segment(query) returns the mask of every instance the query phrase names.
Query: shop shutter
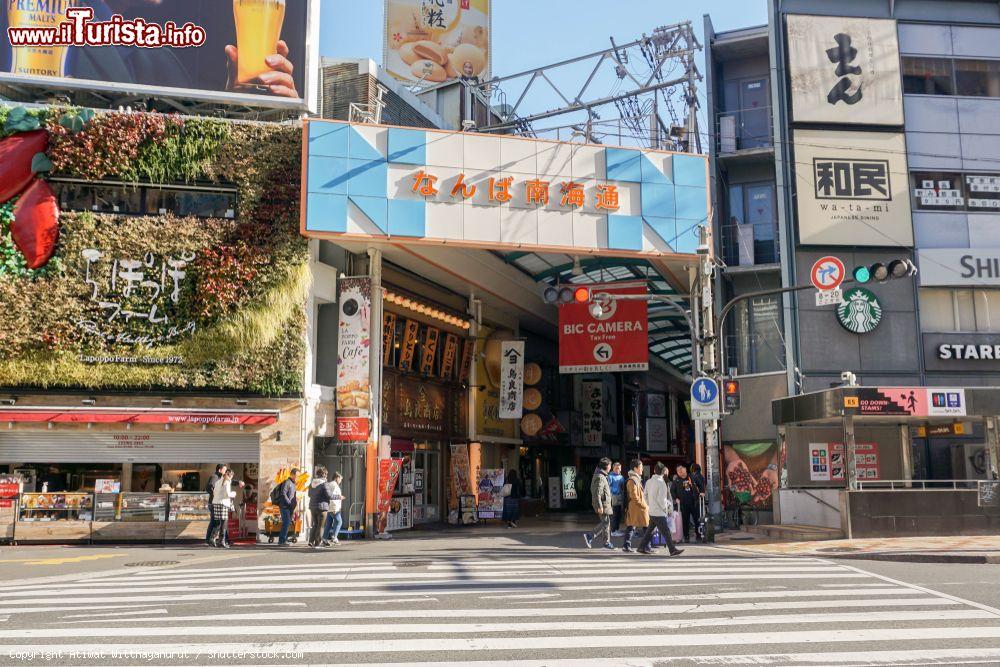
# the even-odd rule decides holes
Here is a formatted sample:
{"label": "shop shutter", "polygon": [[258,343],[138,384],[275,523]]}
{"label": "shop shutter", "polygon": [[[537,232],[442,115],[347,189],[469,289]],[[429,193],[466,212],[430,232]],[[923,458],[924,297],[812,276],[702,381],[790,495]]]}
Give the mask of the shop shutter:
{"label": "shop shutter", "polygon": [[126,462],[149,463],[232,463],[257,462],[259,457],[259,436],[254,433],[228,433],[224,434],[120,431],[114,432],[72,431],[47,430],[43,431],[0,431],[0,463],[122,463]]}

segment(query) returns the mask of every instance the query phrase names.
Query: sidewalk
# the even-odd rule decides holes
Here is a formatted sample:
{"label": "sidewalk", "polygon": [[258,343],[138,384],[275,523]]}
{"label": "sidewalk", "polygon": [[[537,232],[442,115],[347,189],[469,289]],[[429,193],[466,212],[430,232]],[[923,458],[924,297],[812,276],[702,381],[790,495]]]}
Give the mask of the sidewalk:
{"label": "sidewalk", "polygon": [[728,532],[717,536],[716,546],[761,555],[802,556],[878,560],[906,562],[983,563],[1000,564],[1000,535],[990,536],[947,536],[827,540],[823,541],[784,541],[762,538],[747,540],[748,533]]}

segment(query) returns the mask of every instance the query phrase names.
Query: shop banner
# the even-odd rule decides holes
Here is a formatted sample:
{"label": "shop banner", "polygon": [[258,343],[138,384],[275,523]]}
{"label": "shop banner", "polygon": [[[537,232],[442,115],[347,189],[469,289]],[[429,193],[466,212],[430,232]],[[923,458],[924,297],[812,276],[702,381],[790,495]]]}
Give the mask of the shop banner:
{"label": "shop banner", "polygon": [[66,0],[10,0],[0,12],[0,82],[43,85],[51,87],[115,90],[150,97],[177,97],[266,106],[301,106],[305,104],[308,75],[314,65],[318,23],[309,19],[319,0],[204,0],[123,2]]}
{"label": "shop banner", "polygon": [[460,507],[460,499],[464,496],[472,496],[475,503],[469,451],[469,446],[465,444],[451,444],[450,451],[449,510],[455,510],[455,521],[451,521],[451,511],[449,511],[449,523],[457,523],[459,518],[457,511]]}
{"label": "shop banner", "polygon": [[955,417],[966,416],[967,406],[964,388],[948,387],[863,387],[852,391],[852,395],[844,395],[844,407],[846,412],[857,415],[870,416],[910,416]]}
{"label": "shop banner", "polygon": [[408,496],[401,496],[392,498],[386,526],[387,531],[403,530],[412,528],[414,515],[413,509],[413,498]]}
{"label": "shop banner", "polygon": [[490,79],[491,57],[491,0],[386,0],[383,66],[388,73],[408,86],[418,85],[429,86],[462,78],[482,81]]}
{"label": "shop banner", "polygon": [[581,382],[582,396],[583,431],[583,445],[588,446],[601,446],[603,439],[604,393],[602,380]]}
{"label": "shop banner", "polygon": [[561,468],[562,498],[565,500],[576,500],[578,496],[576,488],[577,471],[575,467],[570,466],[566,466]]}
{"label": "shop banner", "polygon": [[[844,481],[847,476],[847,453],[844,443],[810,443],[810,481]],[[877,443],[869,443],[856,443],[856,470],[858,480],[865,481],[880,480],[879,448]]]}
{"label": "shop banner", "polygon": [[524,363],[525,345],[523,341],[504,341],[502,344],[500,381],[501,395],[499,414],[500,419],[520,419],[523,413]]}
{"label": "shop banner", "polygon": [[[560,373],[643,371],[648,370],[648,304],[641,300],[608,300],[597,318],[591,311],[590,303],[568,303],[559,306],[559,359]],[[614,295],[646,295],[647,289],[644,283],[613,283],[590,285],[591,295],[609,294]]]}
{"label": "shop banner", "polygon": [[[352,417],[368,421],[370,414],[370,399],[371,299],[372,286],[370,277],[355,277],[338,280],[339,317],[338,338],[338,369],[336,393],[336,404],[339,427],[340,417]],[[364,432],[361,442],[367,439],[369,429],[363,425],[357,425],[344,433],[349,434]],[[342,438],[338,428],[338,437]]]}
{"label": "shop banner", "polygon": [[42,408],[38,409],[0,409],[0,421],[23,423],[87,423],[180,424],[235,426],[239,425],[254,426],[271,425],[277,423],[277,413],[247,413],[152,411],[117,412],[113,411],[80,409],[54,411]]}
{"label": "shop banner", "polygon": [[387,532],[388,516],[393,502],[393,494],[402,465],[402,459],[392,458],[394,459],[379,459],[377,498],[376,533],[383,533]]}
{"label": "shop banner", "polygon": [[778,467],[779,446],[775,441],[754,442],[756,443],[726,444],[723,449],[726,486],[736,494],[742,494],[752,502],[757,509],[771,510],[773,501],[773,494],[779,485],[780,477]]}
{"label": "shop banner", "polygon": [[503,513],[503,505],[504,501],[503,492],[505,473],[503,469],[481,469],[479,473],[478,486],[478,515],[480,519],[501,518]]}
{"label": "shop banner", "polygon": [[370,419],[365,417],[338,417],[336,420],[336,427],[337,437],[340,442],[365,442],[368,440],[370,428]]}
{"label": "shop banner", "polygon": [[877,246],[913,247],[913,238],[905,135],[899,132],[875,132],[814,130],[796,129],[794,133],[795,169],[797,176],[797,205],[800,242],[805,245]]}
{"label": "shop banner", "polygon": [[790,82],[794,122],[838,123],[856,125],[902,125],[904,119],[896,20],[832,16],[788,15],[787,20]]}

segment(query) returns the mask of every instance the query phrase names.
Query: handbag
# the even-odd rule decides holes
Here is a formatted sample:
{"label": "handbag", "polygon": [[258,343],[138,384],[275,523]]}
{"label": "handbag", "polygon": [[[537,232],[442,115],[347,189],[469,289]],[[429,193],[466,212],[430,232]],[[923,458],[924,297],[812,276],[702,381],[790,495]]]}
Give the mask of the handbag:
{"label": "handbag", "polygon": [[510,496],[512,492],[512,484],[504,484],[501,491],[501,496],[506,498]]}

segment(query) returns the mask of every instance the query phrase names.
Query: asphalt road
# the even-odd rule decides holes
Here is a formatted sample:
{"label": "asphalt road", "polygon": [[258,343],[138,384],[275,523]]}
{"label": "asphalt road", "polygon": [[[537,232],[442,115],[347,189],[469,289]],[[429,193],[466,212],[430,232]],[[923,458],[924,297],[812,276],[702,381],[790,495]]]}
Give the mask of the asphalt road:
{"label": "asphalt road", "polygon": [[827,665],[1000,664],[1000,565],[903,564],[852,560],[758,557],[718,547],[692,546],[678,559],[585,549],[578,532],[555,526],[533,530],[412,533],[387,542],[350,542],[328,551],[260,546],[223,551],[204,548],[20,547],[0,550],[0,652],[1,665],[421,664],[534,666],[661,665]]}

